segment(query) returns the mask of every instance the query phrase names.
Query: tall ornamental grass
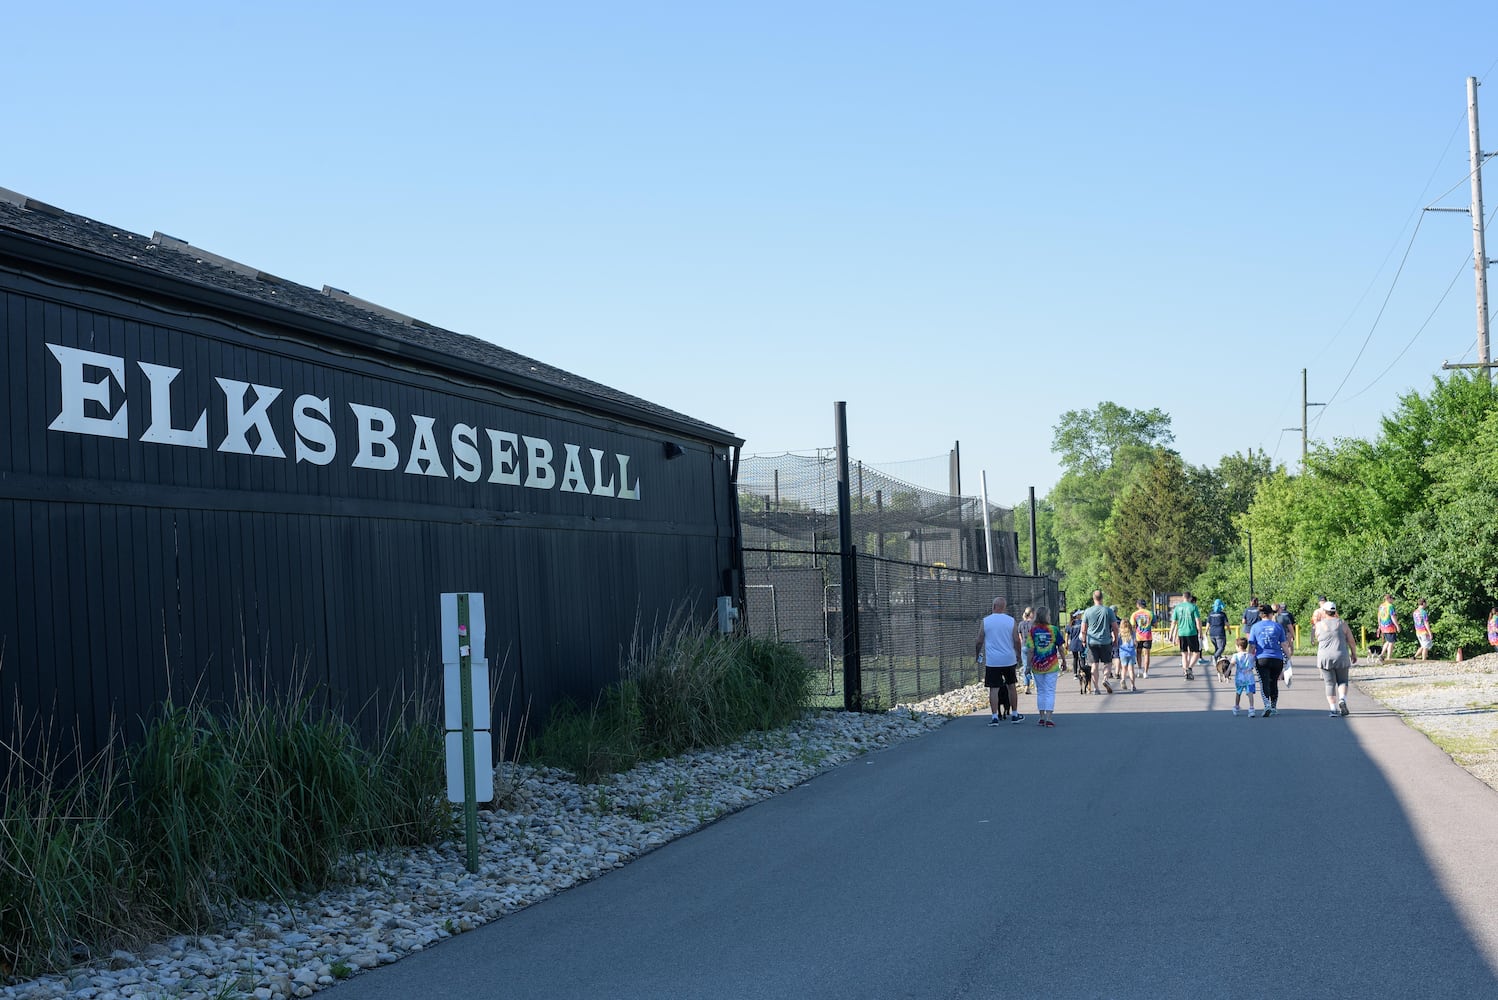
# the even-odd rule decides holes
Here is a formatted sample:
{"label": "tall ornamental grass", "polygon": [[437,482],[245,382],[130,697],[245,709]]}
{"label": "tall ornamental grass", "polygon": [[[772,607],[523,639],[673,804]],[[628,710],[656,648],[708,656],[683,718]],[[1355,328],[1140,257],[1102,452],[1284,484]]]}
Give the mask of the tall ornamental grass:
{"label": "tall ornamental grass", "polygon": [[571,771],[582,781],[591,782],[644,760],[677,755],[688,750],[727,744],[752,731],[777,727],[798,718],[807,708],[814,676],[801,654],[790,645],[736,635],[721,636],[711,623],[697,623],[678,612],[658,634],[645,639],[638,630],[622,664],[622,678],[585,709],[566,703],[554,711],[544,731],[529,746],[536,761]]}
{"label": "tall ornamental grass", "polygon": [[24,768],[13,753],[0,798],[0,974],[31,977],[163,932],[200,930],[228,915],[242,900],[280,898],[316,890],[337,880],[347,860],[365,850],[440,841],[450,834],[454,816],[443,795],[444,749],[434,707],[413,700],[392,710],[374,747],[363,746],[348,721],[314,710],[310,696],[244,692],[223,712],[199,703],[165,705],[118,765],[115,754],[105,754],[64,783],[56,767]]}
{"label": "tall ornamental grass", "polygon": [[132,845],[121,836],[118,819],[124,799],[119,764],[110,752],[80,767],[84,777],[64,783],[58,781],[59,764],[49,759],[30,766],[8,747],[0,747],[6,763],[0,782],[0,982],[8,976],[28,977],[46,970],[64,968],[89,952],[85,942],[109,942],[123,937],[129,929],[150,930],[132,905],[141,890]]}

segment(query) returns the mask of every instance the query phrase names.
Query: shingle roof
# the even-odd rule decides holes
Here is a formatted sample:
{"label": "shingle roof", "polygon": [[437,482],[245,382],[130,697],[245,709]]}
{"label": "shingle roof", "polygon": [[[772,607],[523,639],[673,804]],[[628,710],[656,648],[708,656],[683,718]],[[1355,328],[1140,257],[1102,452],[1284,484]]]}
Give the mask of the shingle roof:
{"label": "shingle roof", "polygon": [[[548,389],[569,396],[583,396],[606,412],[692,431],[709,440],[724,443],[742,443],[728,431],[509,350],[485,340],[436,327],[364,301],[330,287],[319,290],[300,285],[217,256],[160,233],[147,237],[67,212],[0,188],[0,230],[13,232],[121,264],[131,265],[178,282],[259,302],[290,313],[284,321],[295,327],[297,315],[334,324],[347,330],[399,342],[489,370],[495,381],[544,395]],[[374,351],[382,350],[378,342],[366,344]]]}

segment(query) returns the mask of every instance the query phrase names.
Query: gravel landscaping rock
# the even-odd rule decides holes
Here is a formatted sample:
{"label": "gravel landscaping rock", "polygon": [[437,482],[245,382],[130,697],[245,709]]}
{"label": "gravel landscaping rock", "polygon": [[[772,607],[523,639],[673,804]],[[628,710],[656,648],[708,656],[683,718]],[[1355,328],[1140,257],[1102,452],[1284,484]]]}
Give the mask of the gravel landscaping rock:
{"label": "gravel landscaping rock", "polygon": [[1404,718],[1452,757],[1455,762],[1498,791],[1498,654],[1488,653],[1463,661],[1397,661],[1388,665],[1355,666],[1351,678],[1358,688]]}

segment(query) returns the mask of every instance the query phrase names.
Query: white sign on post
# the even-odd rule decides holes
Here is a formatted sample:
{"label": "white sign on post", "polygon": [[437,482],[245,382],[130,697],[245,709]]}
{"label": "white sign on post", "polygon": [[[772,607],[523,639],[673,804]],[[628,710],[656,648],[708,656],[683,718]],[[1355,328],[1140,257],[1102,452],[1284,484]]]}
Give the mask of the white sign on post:
{"label": "white sign on post", "polygon": [[[492,739],[490,731],[474,731],[474,744],[476,789],[475,802],[490,802],[494,797],[493,768],[486,763],[492,760]],[[463,734],[460,730],[456,732],[450,731],[446,732],[446,774],[448,801],[460,803],[465,801],[463,754]]]}
{"label": "white sign on post", "polygon": [[467,674],[470,685],[473,738],[473,772],[475,776],[475,802],[490,802],[493,798],[493,766],[488,666],[484,653],[486,637],[483,594],[467,593],[468,621],[465,629],[459,622],[459,593],[445,593],[440,596],[441,644],[444,673],[444,725],[446,732],[446,770],[449,801],[466,803],[463,710],[463,658],[469,658]]}
{"label": "white sign on post", "polygon": [[[449,663],[456,664],[462,655],[471,655],[476,660],[484,657],[486,635],[483,594],[469,593],[469,632],[466,642],[460,642],[458,631],[458,593],[443,593],[441,597],[441,661],[445,664]],[[462,649],[463,644],[472,648],[470,653],[465,654]]]}
{"label": "white sign on post", "polygon": [[[472,687],[473,711],[473,728],[477,731],[492,730],[490,708],[488,661],[475,658],[471,663],[469,669]],[[449,731],[462,731],[462,721],[460,674],[460,663],[447,661],[444,665],[444,683],[445,729]]]}

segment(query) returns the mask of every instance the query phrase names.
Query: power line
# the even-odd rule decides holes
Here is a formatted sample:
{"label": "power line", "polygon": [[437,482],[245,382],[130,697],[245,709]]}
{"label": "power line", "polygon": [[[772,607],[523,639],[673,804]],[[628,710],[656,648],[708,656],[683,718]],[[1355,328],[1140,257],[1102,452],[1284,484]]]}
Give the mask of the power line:
{"label": "power line", "polygon": [[1285,431],[1282,429],[1271,454],[1271,461],[1270,466],[1272,470],[1277,457],[1278,451],[1284,437]]}
{"label": "power line", "polygon": [[1415,239],[1423,223],[1423,211],[1420,219],[1417,223],[1384,299],[1370,329],[1347,372],[1343,377],[1336,390],[1326,402],[1327,407],[1334,403],[1363,355],[1384,314],[1407,261]]}
{"label": "power line", "polygon": [[1453,277],[1435,306],[1410,339],[1384,370],[1362,389],[1343,402],[1351,402],[1367,392],[1392,371],[1399,361],[1427,328],[1459,280],[1467,270],[1473,255],[1469,253]]}
{"label": "power line", "polygon": [[[1320,359],[1338,340],[1377,283],[1378,279],[1398,245],[1397,236],[1371,279],[1341,324],[1312,359],[1312,363]],[[1446,143],[1418,197],[1423,200],[1450,153],[1452,146],[1467,118],[1464,111],[1456,121]],[[1470,178],[1470,171],[1465,177],[1435,199],[1427,203],[1427,207],[1449,194]],[[1424,208],[1412,211],[1411,217],[1423,217]],[[1400,230],[1401,235],[1409,221],[1408,217]],[[1417,220],[1416,232],[1420,228]]]}
{"label": "power line", "polygon": [[[1383,371],[1362,389],[1342,402],[1350,402],[1369,391],[1394,369],[1398,362],[1427,328],[1457,283],[1466,271],[1473,258],[1472,252],[1469,251],[1434,307],[1406,344]],[[1498,215],[1498,206],[1487,215],[1487,221],[1490,225]],[[1319,423],[1325,413],[1325,408],[1317,415],[1315,426],[1319,428]],[[1469,351],[1476,348],[1476,339]]]}

